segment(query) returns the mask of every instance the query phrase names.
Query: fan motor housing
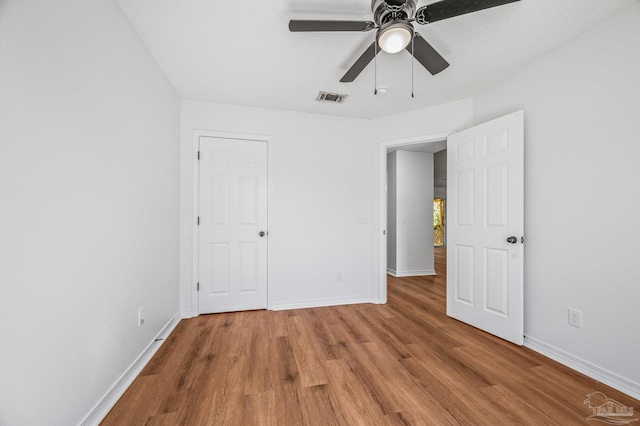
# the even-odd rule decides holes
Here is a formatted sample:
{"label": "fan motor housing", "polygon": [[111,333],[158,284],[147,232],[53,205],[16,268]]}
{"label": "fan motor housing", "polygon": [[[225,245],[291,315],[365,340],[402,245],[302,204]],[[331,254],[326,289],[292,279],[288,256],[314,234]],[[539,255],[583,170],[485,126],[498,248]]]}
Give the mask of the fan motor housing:
{"label": "fan motor housing", "polygon": [[409,20],[414,16],[416,9],[416,4],[415,0],[372,0],[372,10],[375,23],[379,26],[391,21],[398,20]]}

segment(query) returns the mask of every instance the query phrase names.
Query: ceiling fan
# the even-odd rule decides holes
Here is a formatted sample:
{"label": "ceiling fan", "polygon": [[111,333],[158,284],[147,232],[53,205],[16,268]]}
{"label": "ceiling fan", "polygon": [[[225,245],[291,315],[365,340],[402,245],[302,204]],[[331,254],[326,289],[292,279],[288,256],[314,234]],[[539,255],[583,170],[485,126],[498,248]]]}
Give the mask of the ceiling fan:
{"label": "ceiling fan", "polygon": [[289,31],[294,32],[340,31],[357,31],[364,32],[376,29],[376,39],[356,61],[342,78],[340,82],[352,82],[374,58],[380,50],[390,53],[398,53],[406,48],[433,76],[447,68],[449,64],[420,34],[414,31],[412,21],[422,25],[514,2],[520,0],[442,0],[416,9],[416,0],[372,0],[373,21],[292,20],[289,23]]}

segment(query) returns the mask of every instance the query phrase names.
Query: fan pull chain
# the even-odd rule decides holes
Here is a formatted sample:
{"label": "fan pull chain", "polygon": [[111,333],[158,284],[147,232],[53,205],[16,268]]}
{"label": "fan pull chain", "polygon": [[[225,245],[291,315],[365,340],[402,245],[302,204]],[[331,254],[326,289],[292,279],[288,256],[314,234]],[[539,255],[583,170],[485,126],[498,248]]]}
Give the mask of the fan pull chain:
{"label": "fan pull chain", "polygon": [[412,59],[411,60],[411,67],[412,77],[411,84],[412,82],[411,91],[411,97],[414,98],[414,64],[415,60],[414,53],[414,43],[415,35],[414,35],[411,40],[411,55]]}
{"label": "fan pull chain", "polygon": [[377,95],[377,37],[374,43],[374,95]]}

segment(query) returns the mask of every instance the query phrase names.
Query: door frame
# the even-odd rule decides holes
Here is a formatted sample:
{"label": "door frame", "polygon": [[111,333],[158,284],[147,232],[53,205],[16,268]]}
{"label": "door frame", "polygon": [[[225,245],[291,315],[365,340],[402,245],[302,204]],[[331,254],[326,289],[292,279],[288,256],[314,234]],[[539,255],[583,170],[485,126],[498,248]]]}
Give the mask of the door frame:
{"label": "door frame", "polygon": [[378,287],[378,304],[387,304],[387,236],[386,232],[387,228],[387,195],[386,191],[387,179],[387,149],[389,148],[413,145],[424,143],[432,143],[446,141],[447,137],[456,131],[449,131],[386,141],[380,143],[379,148],[379,235],[379,264]]}
{"label": "door frame", "polygon": [[[271,224],[269,220],[273,217],[272,213],[273,175],[273,137],[266,135],[260,135],[197,129],[193,130],[192,143],[193,190],[192,231],[192,273],[191,292],[192,314],[193,317],[200,315],[199,294],[197,287],[199,280],[199,227],[197,221],[199,210],[200,164],[198,159],[199,143],[200,137],[208,137],[224,139],[232,139],[250,141],[263,142],[267,144],[267,229],[269,240],[272,236],[268,232]],[[271,295],[269,289],[270,262],[272,246],[267,239],[267,283],[266,287],[267,297],[267,310],[273,310],[272,306]]]}

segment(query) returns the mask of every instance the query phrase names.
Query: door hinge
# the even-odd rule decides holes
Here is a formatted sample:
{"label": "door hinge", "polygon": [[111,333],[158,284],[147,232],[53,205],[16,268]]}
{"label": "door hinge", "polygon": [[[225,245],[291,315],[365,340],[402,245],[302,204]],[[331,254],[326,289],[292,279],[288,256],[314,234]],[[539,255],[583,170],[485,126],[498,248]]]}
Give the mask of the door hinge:
{"label": "door hinge", "polygon": [[200,160],[200,151],[198,151],[197,154],[197,159]]}
{"label": "door hinge", "polygon": [[200,285],[199,287],[199,282],[197,282],[197,290],[199,293]]}
{"label": "door hinge", "polygon": [[197,224],[199,227],[200,220],[199,219],[199,215],[197,218]]}

